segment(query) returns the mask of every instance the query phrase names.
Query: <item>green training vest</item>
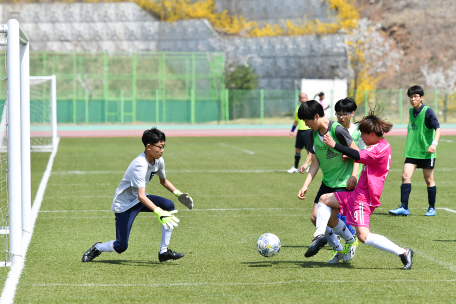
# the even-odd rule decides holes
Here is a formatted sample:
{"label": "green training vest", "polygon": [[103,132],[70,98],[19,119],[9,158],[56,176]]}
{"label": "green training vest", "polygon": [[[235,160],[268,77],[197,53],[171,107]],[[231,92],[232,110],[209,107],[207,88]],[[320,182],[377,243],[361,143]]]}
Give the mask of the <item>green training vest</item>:
{"label": "green training vest", "polygon": [[404,155],[407,158],[423,159],[427,159],[436,158],[436,152],[431,154],[427,153],[429,147],[434,139],[434,129],[428,129],[425,125],[425,116],[428,106],[424,106],[421,112],[417,117],[413,117],[413,108],[410,109],[409,114],[409,120],[407,136],[406,145]]}
{"label": "green training vest", "polygon": [[[353,169],[353,160],[349,160],[344,163],[341,156],[341,153],[323,143],[320,139],[317,131],[313,131],[313,135],[315,151],[314,151],[319,162],[323,175],[322,181],[326,186],[334,188],[342,187],[346,187],[347,181],[351,176]],[[336,143],[340,143],[335,135],[335,128],[340,125],[338,122],[334,122],[329,133]]]}

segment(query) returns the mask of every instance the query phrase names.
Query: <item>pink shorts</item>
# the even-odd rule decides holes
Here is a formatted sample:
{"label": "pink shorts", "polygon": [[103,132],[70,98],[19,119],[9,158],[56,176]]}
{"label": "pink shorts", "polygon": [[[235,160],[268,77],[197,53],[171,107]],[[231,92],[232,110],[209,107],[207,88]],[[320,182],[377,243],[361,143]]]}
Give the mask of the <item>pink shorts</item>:
{"label": "pink shorts", "polygon": [[355,192],[335,192],[334,194],[340,205],[342,211],[341,215],[345,215],[346,217],[347,224],[351,225],[355,227],[364,227],[369,228],[369,223],[371,214],[373,213],[376,207],[371,207],[368,203],[364,196],[362,196]]}

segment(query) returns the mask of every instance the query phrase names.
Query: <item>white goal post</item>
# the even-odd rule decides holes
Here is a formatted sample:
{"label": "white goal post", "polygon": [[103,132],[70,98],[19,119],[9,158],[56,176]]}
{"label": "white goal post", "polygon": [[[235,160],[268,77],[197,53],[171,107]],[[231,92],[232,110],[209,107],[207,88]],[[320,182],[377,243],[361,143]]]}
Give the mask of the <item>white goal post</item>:
{"label": "white goal post", "polygon": [[6,62],[7,70],[6,76],[7,88],[5,103],[7,110],[7,151],[8,207],[9,211],[8,224],[5,228],[9,234],[9,251],[10,263],[5,262],[5,266],[15,267],[23,262],[22,241],[22,234],[31,233],[31,223],[30,219],[31,209],[31,179],[30,156],[30,111],[20,109],[30,109],[29,74],[29,41],[28,37],[21,28],[17,20],[11,19],[5,25],[0,25],[0,32],[6,34],[7,58]]}

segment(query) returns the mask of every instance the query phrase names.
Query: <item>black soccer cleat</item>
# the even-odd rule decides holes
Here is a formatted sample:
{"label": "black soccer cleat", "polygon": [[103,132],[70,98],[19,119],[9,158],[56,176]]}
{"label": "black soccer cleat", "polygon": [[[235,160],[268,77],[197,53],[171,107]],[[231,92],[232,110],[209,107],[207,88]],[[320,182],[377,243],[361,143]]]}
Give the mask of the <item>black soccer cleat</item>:
{"label": "black soccer cleat", "polygon": [[97,244],[101,244],[101,242],[97,242],[88,250],[83,254],[82,258],[82,262],[90,262],[101,254],[101,253],[96,247]]}
{"label": "black soccer cleat", "polygon": [[161,254],[159,252],[158,257],[160,262],[164,262],[168,260],[176,260],[181,258],[185,256],[184,255],[183,253],[173,252],[172,250],[168,249],[167,251]]}
{"label": "black soccer cleat", "polygon": [[413,264],[412,261],[413,255],[413,251],[410,249],[406,248],[406,252],[403,254],[402,254],[399,256],[403,264],[404,265],[403,270],[410,270]]}
{"label": "black soccer cleat", "polygon": [[305,258],[306,256],[308,258],[313,256],[318,253],[319,250],[324,247],[327,243],[327,241],[324,235],[318,235],[313,239],[311,244],[305,254]]}

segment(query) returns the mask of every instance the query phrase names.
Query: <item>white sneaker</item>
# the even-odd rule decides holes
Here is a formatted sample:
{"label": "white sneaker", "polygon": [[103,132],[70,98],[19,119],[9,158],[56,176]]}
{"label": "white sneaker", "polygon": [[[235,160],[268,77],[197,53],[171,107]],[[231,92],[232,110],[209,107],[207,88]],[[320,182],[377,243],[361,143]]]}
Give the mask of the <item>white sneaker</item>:
{"label": "white sneaker", "polygon": [[333,263],[337,263],[341,260],[343,259],[344,255],[344,253],[343,252],[335,251],[333,250],[332,252],[333,256],[331,260],[327,261],[328,264]]}
{"label": "white sneaker", "polygon": [[299,171],[297,168],[293,167],[290,169],[286,171],[289,173],[298,173]]}

